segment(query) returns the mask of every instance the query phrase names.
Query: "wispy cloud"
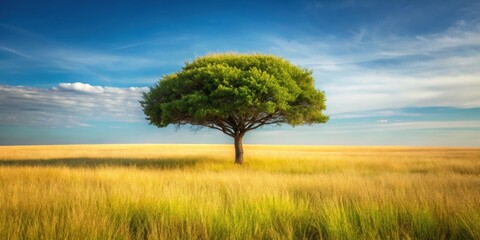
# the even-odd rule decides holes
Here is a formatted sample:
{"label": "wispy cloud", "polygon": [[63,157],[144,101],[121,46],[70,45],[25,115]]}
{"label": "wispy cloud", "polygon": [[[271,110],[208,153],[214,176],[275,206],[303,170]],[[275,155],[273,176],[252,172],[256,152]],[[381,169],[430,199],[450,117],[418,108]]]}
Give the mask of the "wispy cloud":
{"label": "wispy cloud", "polygon": [[100,51],[96,51],[85,49],[77,49],[55,48],[52,49],[47,49],[39,53],[41,55],[46,59],[50,59],[50,62],[53,66],[69,70],[74,70],[82,67],[94,69],[100,69],[105,71],[126,70],[133,70],[160,66],[168,62],[157,59],[152,59],[147,57],[131,56],[119,55]]}
{"label": "wispy cloud", "polygon": [[480,24],[476,23],[467,23],[463,20],[458,20],[456,23],[445,31],[433,34],[421,35],[417,35],[413,38],[409,36],[407,37],[391,36],[384,39],[380,39],[376,41],[377,46],[380,51],[376,53],[380,57],[384,56],[387,57],[413,56],[433,54],[447,51],[456,50],[463,48],[475,46],[480,46]]}
{"label": "wispy cloud", "polygon": [[477,89],[480,89],[480,69],[477,64],[480,60],[480,24],[474,22],[458,21],[449,28],[439,33],[411,36],[395,36],[391,35],[381,36],[366,36],[368,29],[355,32],[351,39],[343,40],[323,38],[319,39],[312,38],[307,41],[289,40],[279,37],[268,36],[265,40],[271,44],[270,51],[288,58],[297,64],[313,69],[319,88],[326,91],[328,111],[334,114],[377,109],[395,109],[407,107],[440,106],[447,106],[464,108],[473,107],[480,107],[480,100]]}
{"label": "wispy cloud", "polygon": [[385,130],[385,128],[393,129],[397,131],[412,130],[417,130],[440,129],[463,129],[480,128],[480,121],[416,121],[412,122],[406,122],[386,123],[375,126],[376,129],[380,131]]}
{"label": "wispy cloud", "polygon": [[[63,72],[70,76],[75,76],[78,78],[84,78],[94,82],[102,82],[110,84],[120,77],[131,76],[129,84],[137,84],[135,79],[144,79],[147,77],[153,77],[152,81],[157,79],[161,76],[161,72],[157,75],[153,76],[152,72],[155,70],[161,71],[164,68],[183,64],[183,58],[177,61],[165,58],[163,54],[151,50],[147,51],[137,51],[131,52],[113,51],[109,49],[90,48],[65,44],[46,38],[28,30],[5,24],[0,24],[0,29],[6,30],[11,34],[15,35],[16,42],[7,40],[1,42],[0,47],[0,53],[4,52],[10,55],[4,58],[0,59],[0,69],[7,73],[11,70],[26,73],[37,70],[44,72]],[[140,41],[115,48],[117,50],[152,44],[158,44],[158,39],[151,40]],[[178,39],[191,39],[184,36],[180,36],[177,38],[172,38],[171,41]],[[29,64],[21,64],[26,60],[30,60]]]}
{"label": "wispy cloud", "polygon": [[51,89],[46,89],[18,86],[4,86],[0,85],[0,124],[7,125],[42,126],[59,127],[86,126],[96,121],[138,122],[143,121],[144,117],[139,104],[140,96],[149,88],[135,88],[137,87],[123,88],[95,86],[84,83],[62,83]]}
{"label": "wispy cloud", "polygon": [[[22,69],[26,72],[36,68],[46,71],[56,72],[62,71],[71,75],[86,78],[92,81],[111,82],[120,77],[124,78],[135,73],[135,76],[129,79],[130,84],[135,84],[136,79],[144,79],[147,77],[153,77],[152,81],[160,78],[160,73],[155,76],[148,72],[157,69],[161,70],[163,67],[178,64],[180,66],[181,62],[169,61],[149,56],[141,56],[116,54],[108,51],[104,51],[76,48],[69,48],[57,46],[52,46],[30,49],[15,49],[3,46],[0,46],[0,51],[8,52],[22,59],[8,58],[0,60],[0,69],[7,71],[13,69]],[[30,62],[28,65],[20,63],[27,58]],[[28,56],[25,52],[29,52]]]}
{"label": "wispy cloud", "polygon": [[127,49],[140,46],[144,45],[149,44],[152,42],[150,41],[139,41],[141,42],[137,42],[128,44],[113,48],[112,50],[120,50]]}
{"label": "wispy cloud", "polygon": [[112,49],[110,49],[114,51],[127,49],[147,46],[149,47],[165,45],[177,45],[180,43],[184,43],[193,40],[198,39],[199,37],[195,35],[179,35],[177,36],[169,36],[168,38],[162,37],[155,37],[146,39],[138,40],[138,41],[125,44],[119,46]]}
{"label": "wispy cloud", "polygon": [[23,36],[29,39],[33,39],[39,41],[43,41],[47,40],[43,37],[33,32],[20,27],[14,26],[8,24],[0,23],[0,27],[7,30],[11,31],[15,33]]}
{"label": "wispy cloud", "polygon": [[35,60],[35,58],[28,55],[17,50],[3,46],[0,46],[0,50],[4,51],[5,52],[11,53],[18,56],[29,59],[34,60]]}

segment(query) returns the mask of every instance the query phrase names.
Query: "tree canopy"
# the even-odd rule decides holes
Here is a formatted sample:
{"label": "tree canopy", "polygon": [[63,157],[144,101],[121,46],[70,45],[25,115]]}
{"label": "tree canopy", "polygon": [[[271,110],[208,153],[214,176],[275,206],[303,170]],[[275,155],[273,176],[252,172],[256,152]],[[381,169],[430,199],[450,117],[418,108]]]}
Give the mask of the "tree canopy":
{"label": "tree canopy", "polygon": [[236,163],[243,163],[243,149],[238,149],[246,132],[270,124],[288,124],[294,126],[303,124],[324,123],[329,119],[322,111],[326,109],[324,92],[315,89],[312,71],[291,64],[286,60],[272,55],[252,54],[224,53],[226,54],[213,54],[198,58],[185,64],[181,71],[165,76],[145,93],[141,102],[145,114],[150,123],[159,127],[165,127],[171,124],[178,126],[187,125],[210,128],[219,130],[235,139],[236,151]]}

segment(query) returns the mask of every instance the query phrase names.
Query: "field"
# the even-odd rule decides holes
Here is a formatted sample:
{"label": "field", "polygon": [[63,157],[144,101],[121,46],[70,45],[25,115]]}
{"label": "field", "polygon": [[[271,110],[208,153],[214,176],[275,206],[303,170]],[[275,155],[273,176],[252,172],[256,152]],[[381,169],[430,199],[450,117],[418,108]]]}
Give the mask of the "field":
{"label": "field", "polygon": [[275,146],[245,145],[245,165],[239,166],[233,164],[233,146],[227,145],[74,145],[70,146],[0,146],[0,239],[480,239],[480,148],[343,147]]}

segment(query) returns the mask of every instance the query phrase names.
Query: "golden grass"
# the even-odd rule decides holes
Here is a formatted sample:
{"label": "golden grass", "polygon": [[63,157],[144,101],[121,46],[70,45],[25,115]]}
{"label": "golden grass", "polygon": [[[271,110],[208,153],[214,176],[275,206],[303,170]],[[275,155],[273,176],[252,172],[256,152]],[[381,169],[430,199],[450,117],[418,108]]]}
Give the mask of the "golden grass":
{"label": "golden grass", "polygon": [[8,239],[388,239],[480,239],[480,148],[346,147],[288,146],[268,146],[246,145],[245,166],[233,165],[233,147],[229,145],[72,145],[68,146],[22,146],[0,147],[0,237]]}

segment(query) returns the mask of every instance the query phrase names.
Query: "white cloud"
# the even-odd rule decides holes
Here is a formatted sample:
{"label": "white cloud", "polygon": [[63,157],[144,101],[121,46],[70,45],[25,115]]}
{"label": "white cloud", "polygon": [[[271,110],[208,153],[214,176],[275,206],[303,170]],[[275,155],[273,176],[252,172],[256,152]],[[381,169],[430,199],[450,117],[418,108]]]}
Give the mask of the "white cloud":
{"label": "white cloud", "polygon": [[408,112],[403,109],[380,109],[382,110],[361,111],[342,113],[334,114],[330,115],[331,119],[339,119],[360,118],[383,117],[417,117],[422,115],[418,113],[416,113]]}
{"label": "white cloud", "polygon": [[104,92],[104,88],[100,86],[91,86],[90,84],[86,84],[78,82],[74,83],[60,83],[58,87],[55,87],[52,89],[57,90],[76,91],[90,93],[102,93]]}
{"label": "white cloud", "polygon": [[90,122],[96,121],[138,122],[143,121],[144,117],[140,106],[139,101],[143,92],[148,90],[148,87],[136,88],[138,87],[123,88],[94,86],[80,82],[75,83],[63,83],[51,89],[46,89],[18,86],[4,86],[0,85],[0,124],[36,126],[68,127],[75,126],[87,126]]}
{"label": "white cloud", "polygon": [[385,109],[411,107],[417,107],[440,106],[465,108],[480,107],[480,100],[478,93],[478,89],[480,89],[480,77],[475,75],[470,75],[426,77],[414,77],[383,74],[372,74],[370,75],[347,77],[345,82],[336,82],[325,84],[324,89],[327,95],[329,111],[332,113],[351,112],[363,110]]}
{"label": "white cloud", "polygon": [[[396,132],[414,131],[421,130],[435,130],[439,132],[442,131],[454,130],[459,131],[459,130],[468,131],[473,128],[478,129],[480,128],[480,121],[476,120],[464,121],[460,120],[444,121],[396,121],[380,120],[375,123],[368,124],[356,123],[345,125],[331,125],[325,126],[322,130],[323,133],[335,134],[352,133],[360,133],[387,132],[391,133]],[[304,130],[306,131],[300,131],[300,134],[318,134],[313,131]]]}
{"label": "white cloud", "polygon": [[[457,131],[471,131],[472,128],[476,129],[480,129],[480,121],[476,120],[470,120],[462,121],[464,120],[441,121],[397,121],[379,120],[374,123],[368,124],[358,123],[354,123],[347,125],[330,125],[321,130],[324,133],[334,134],[353,133],[366,133],[383,132],[388,133],[412,131],[425,130],[436,130],[437,132],[454,130]],[[302,133],[307,135],[309,134],[313,134],[312,131],[303,131]]]}
{"label": "white cloud", "polygon": [[303,41],[293,41],[271,36],[266,37],[266,41],[271,44],[270,51],[287,58],[296,64],[313,69],[317,87],[325,91],[327,98],[328,114],[334,114],[383,109],[394,109],[410,107],[442,106],[464,108],[480,107],[480,98],[478,92],[480,88],[480,69],[477,65],[480,61],[480,24],[460,20],[441,33],[412,36],[376,35],[363,28],[349,40],[344,40],[325,38],[318,39],[313,38]]}
{"label": "white cloud", "polygon": [[403,130],[426,129],[445,129],[460,128],[458,129],[467,128],[480,128],[480,121],[413,121],[409,122],[400,122],[384,124],[381,125],[380,130],[384,128],[388,128],[396,130]]}

